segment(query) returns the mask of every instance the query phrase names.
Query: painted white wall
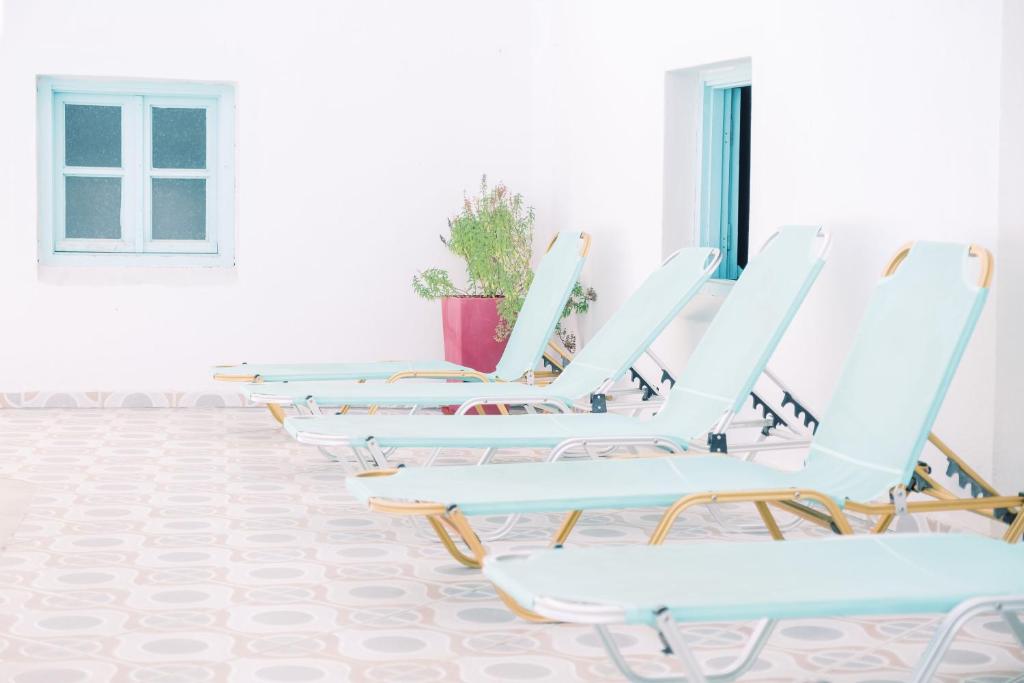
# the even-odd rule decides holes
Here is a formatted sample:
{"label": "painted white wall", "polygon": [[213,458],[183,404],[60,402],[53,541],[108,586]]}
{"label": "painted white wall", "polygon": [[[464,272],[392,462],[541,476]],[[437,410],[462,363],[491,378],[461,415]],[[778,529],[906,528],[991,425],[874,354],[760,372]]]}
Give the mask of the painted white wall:
{"label": "painted white wall", "polygon": [[1021,303],[1024,299],[1024,176],[1024,41],[1024,0],[1005,0],[1003,7],[1002,72],[1000,127],[999,232],[997,257],[999,261],[997,286],[1000,293],[997,311],[995,437],[995,478],[1010,491],[1024,490],[1024,458],[1021,453],[1021,445],[1024,441],[1024,425],[1019,416],[1021,398],[1024,388],[1024,316],[1021,312]]}
{"label": "painted white wall", "polygon": [[[823,224],[834,236],[831,259],[771,364],[814,406],[825,407],[868,296],[891,252],[910,239],[974,241],[994,249],[998,245],[999,97],[1002,55],[1002,4],[979,1],[833,2],[801,1],[600,3],[569,0],[563,27],[567,70],[558,83],[568,100],[558,121],[549,122],[567,141],[568,221],[596,235],[588,271],[603,300],[586,324],[592,330],[660,259],[664,244],[679,238],[661,233],[663,209],[677,199],[663,194],[665,72],[750,56],[753,66],[751,245],[758,245],[781,223]],[[997,285],[937,423],[937,430],[989,475],[992,470]],[[679,364],[690,329],[682,322],[663,339],[658,351]],[[693,236],[693,225],[679,224],[679,235]]]}
{"label": "painted white wall", "polygon": [[[538,241],[560,228],[586,229],[596,237],[584,278],[601,294],[583,332],[595,329],[658,262],[666,246],[690,239],[693,225],[661,226],[673,198],[664,193],[665,73],[746,56],[753,60],[752,245],[783,223],[821,223],[835,236],[832,258],[772,363],[814,404],[825,406],[861,311],[884,261],[901,242],[923,238],[974,241],[998,250],[997,285],[937,425],[942,434],[989,474],[996,445],[1002,474],[1024,481],[1010,448],[1020,437],[1009,408],[1018,388],[1021,327],[1013,305],[1021,292],[1021,160],[1021,0],[781,1],[668,2],[532,1],[529,5],[476,0],[290,3],[185,0],[171,4],[110,0],[5,0],[0,20],[0,210],[0,285],[5,293],[1,390],[209,391],[206,368],[212,362],[270,359],[320,360],[440,355],[439,306],[414,300],[408,284],[415,269],[451,264],[436,236],[483,171],[524,193],[538,211]],[[35,75],[58,74],[232,81],[237,84],[237,176],[238,268],[229,274],[195,271],[40,271],[36,265]],[[661,354],[679,363],[715,302],[704,299],[658,346]]]}
{"label": "painted white wall", "polygon": [[[409,284],[414,271],[434,265],[453,265],[437,237],[460,206],[463,189],[474,191],[483,172],[532,198],[528,149],[531,124],[531,16],[497,2],[250,2],[246,0],[139,2],[132,0],[6,0],[0,42],[0,194],[0,288],[4,296],[0,391],[93,390],[189,391],[214,389],[206,368],[216,362],[434,357],[442,354],[439,305],[414,299]],[[35,75],[48,74],[231,81],[237,84],[237,271],[230,273],[183,270],[38,270],[36,259],[36,146]]]}

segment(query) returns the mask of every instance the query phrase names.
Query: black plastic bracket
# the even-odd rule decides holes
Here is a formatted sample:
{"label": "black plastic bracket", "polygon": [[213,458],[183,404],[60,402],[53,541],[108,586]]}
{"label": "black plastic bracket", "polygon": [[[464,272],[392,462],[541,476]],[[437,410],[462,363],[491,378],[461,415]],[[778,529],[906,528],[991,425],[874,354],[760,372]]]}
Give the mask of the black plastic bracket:
{"label": "black plastic bracket", "polygon": [[950,459],[947,466],[946,472],[946,476],[951,478],[955,477],[959,487],[964,488],[969,488],[971,496],[975,498],[989,494],[979,482],[961,468],[958,463]]}
{"label": "black plastic bracket", "polygon": [[709,433],[708,436],[707,441],[710,452],[715,453],[727,453],[727,438],[725,433]]}
{"label": "black plastic bracket", "polygon": [[603,393],[597,393],[595,394],[591,394],[590,398],[591,402],[591,413],[607,413],[607,395]]}
{"label": "black plastic bracket", "polygon": [[[1018,513],[1012,512],[1005,508],[998,508],[993,510],[994,516],[998,519],[1009,525],[1013,523],[1016,520]],[[1024,497],[1024,491],[1018,492],[1018,496]]]}
{"label": "black plastic bracket", "polygon": [[795,416],[803,419],[804,426],[811,429],[812,434],[816,433],[820,421],[805,407],[801,404],[786,390],[781,404],[783,408],[792,403]]}
{"label": "black plastic bracket", "polygon": [[648,400],[657,394],[657,390],[634,368],[630,366],[630,381],[636,381],[642,392],[642,400],[647,401]]}
{"label": "black plastic bracket", "polygon": [[[907,487],[909,491],[918,492],[923,492],[932,487],[933,486],[920,476],[917,472],[917,467],[912,474],[908,487]],[[917,466],[922,469],[928,474],[931,474],[931,467],[923,461],[918,461]]]}
{"label": "black plastic bracket", "polygon": [[[555,365],[547,355],[542,355],[542,366],[550,369],[556,375],[561,373],[563,369]],[[563,366],[568,363],[564,357],[560,359],[563,361]]]}
{"label": "black plastic bracket", "polygon": [[776,428],[781,425],[788,426],[788,423],[780,416],[775,413],[755,392],[751,392],[750,395],[752,399],[753,407],[754,411],[760,411],[763,418],[767,420],[771,420],[772,424],[764,426],[761,430],[762,436],[769,436],[770,430]]}
{"label": "black plastic bracket", "polygon": [[675,378],[670,374],[668,370],[664,369],[663,368],[661,376],[661,383],[664,384],[665,382],[669,382],[670,389],[674,387],[676,382]]}
{"label": "black plastic bracket", "polygon": [[[958,463],[951,459],[947,459],[946,477],[955,478],[958,487],[969,490],[970,495],[974,498],[996,495],[986,489],[971,475],[963,470]],[[995,518],[1009,525],[1015,521],[1017,514],[1005,508],[997,508],[992,511]],[[1017,495],[1024,496],[1024,491]]]}

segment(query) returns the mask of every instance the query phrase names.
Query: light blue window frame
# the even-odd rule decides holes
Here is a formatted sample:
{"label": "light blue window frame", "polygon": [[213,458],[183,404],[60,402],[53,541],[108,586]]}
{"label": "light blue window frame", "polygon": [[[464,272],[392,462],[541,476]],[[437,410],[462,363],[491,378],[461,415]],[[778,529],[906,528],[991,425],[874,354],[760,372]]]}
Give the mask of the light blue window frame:
{"label": "light blue window frame", "polygon": [[[53,77],[40,77],[37,82],[39,129],[39,262],[43,265],[147,266],[156,265],[229,267],[235,264],[234,187],[234,88],[230,84],[141,81]],[[121,168],[70,167],[65,165],[65,108],[67,104],[113,105],[121,108]],[[70,176],[121,177],[121,239],[67,238],[65,223],[65,177]],[[165,169],[152,167],[152,108],[203,108],[206,112],[206,159],[203,169]],[[201,178],[205,180],[205,240],[153,239],[152,182],[154,178]]]}
{"label": "light blue window frame", "polygon": [[702,101],[701,126],[701,158],[700,231],[699,242],[701,246],[719,247],[723,252],[723,258],[713,277],[717,279],[736,280],[741,272],[737,259],[738,235],[740,128],[740,88],[751,84],[750,65],[741,65],[707,72],[701,75]]}

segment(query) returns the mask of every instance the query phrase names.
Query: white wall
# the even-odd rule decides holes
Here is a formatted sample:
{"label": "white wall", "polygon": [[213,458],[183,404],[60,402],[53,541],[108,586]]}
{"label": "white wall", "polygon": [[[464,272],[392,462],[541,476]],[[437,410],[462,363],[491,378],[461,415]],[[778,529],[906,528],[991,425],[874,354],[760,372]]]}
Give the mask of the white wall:
{"label": "white wall", "polygon": [[1024,40],[1024,0],[1005,0],[1003,14],[1003,57],[1000,130],[999,235],[997,254],[1000,264],[997,286],[1000,292],[997,314],[997,336],[996,359],[997,367],[995,437],[995,478],[1011,492],[1024,490],[1024,458],[1021,453],[1021,445],[1024,441],[1024,423],[1020,420],[1021,397],[1024,392],[1024,318],[1020,310],[1024,299],[1024,176]]}
{"label": "white wall", "polygon": [[[295,359],[322,360],[441,355],[439,304],[414,300],[409,283],[416,269],[451,263],[437,237],[461,203],[463,189],[474,190],[483,171],[531,197],[529,149],[531,121],[531,16],[496,2],[271,2],[182,0],[170,3],[123,0],[6,0],[0,42],[0,191],[0,291],[4,291],[0,392],[97,390],[186,391],[212,389],[206,368],[216,362]],[[36,260],[36,146],[35,75],[50,74],[233,81],[237,86],[237,272],[228,275],[200,271],[38,270]]]}
{"label": "white wall", "polygon": [[[904,241],[923,238],[971,241],[999,249],[996,288],[937,424],[940,432],[990,474],[995,433],[999,435],[1000,471],[1021,487],[1022,469],[1010,449],[1020,435],[1010,408],[996,410],[996,380],[1002,407],[1012,405],[1019,385],[1021,327],[1014,307],[1021,294],[1021,141],[1021,0],[941,0],[649,2],[447,0],[443,2],[177,2],[6,0],[0,24],[0,225],[0,288],[5,291],[0,391],[57,390],[189,391],[210,389],[205,369],[212,362],[270,359],[323,360],[437,355],[441,352],[438,306],[414,300],[408,282],[416,268],[451,263],[436,237],[482,171],[522,192],[538,210],[538,239],[560,228],[586,229],[596,237],[585,277],[601,294],[584,332],[600,324],[659,260],[665,246],[688,240],[692,225],[662,230],[663,213],[673,200],[663,189],[666,71],[747,57],[753,61],[752,245],[783,223],[821,223],[835,235],[832,258],[772,363],[814,404],[825,406],[868,293],[888,255]],[[39,271],[36,262],[34,78],[38,73],[231,81],[237,83],[238,268],[229,276],[194,271]],[[658,350],[679,361],[709,309],[703,300],[692,324],[678,324]]]}
{"label": "white wall", "polygon": [[[571,0],[563,28],[569,68],[558,83],[568,99],[560,120],[548,123],[568,140],[568,221],[596,235],[588,270],[603,299],[587,326],[597,325],[662,256],[662,208],[674,199],[662,194],[665,72],[749,56],[753,64],[751,243],[757,246],[776,226],[788,223],[820,223],[834,234],[831,259],[771,364],[815,406],[825,406],[866,299],[889,255],[905,241],[921,238],[978,242],[994,250],[998,243],[999,98],[1001,63],[1001,4],[981,1],[827,2],[803,1],[598,3]],[[938,422],[938,431],[989,474],[992,466],[997,284]],[[675,342],[662,353],[674,358],[685,345]],[[692,235],[693,225],[678,225],[680,233]]]}

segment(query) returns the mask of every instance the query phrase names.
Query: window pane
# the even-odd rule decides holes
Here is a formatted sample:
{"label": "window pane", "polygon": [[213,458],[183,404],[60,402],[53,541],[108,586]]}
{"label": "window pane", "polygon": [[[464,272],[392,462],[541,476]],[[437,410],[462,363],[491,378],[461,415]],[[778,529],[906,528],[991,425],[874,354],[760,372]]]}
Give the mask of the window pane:
{"label": "window pane", "polygon": [[154,240],[204,240],[206,236],[206,179],[153,178],[152,183],[152,236]]}
{"label": "window pane", "polygon": [[97,167],[121,167],[121,106],[78,105],[68,104],[65,107],[65,165],[70,166]]}
{"label": "window pane", "polygon": [[67,176],[65,180],[65,234],[67,238],[102,239],[121,239],[120,209],[121,205],[121,179],[105,177],[85,177]]}
{"label": "window pane", "polygon": [[152,107],[152,164],[153,168],[196,169],[206,167],[206,109],[165,108]]}

